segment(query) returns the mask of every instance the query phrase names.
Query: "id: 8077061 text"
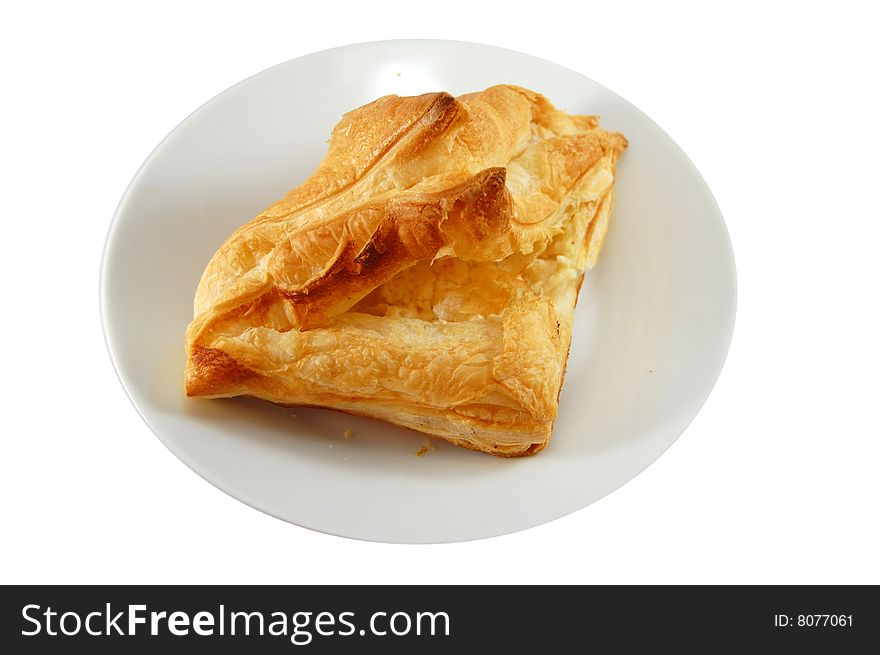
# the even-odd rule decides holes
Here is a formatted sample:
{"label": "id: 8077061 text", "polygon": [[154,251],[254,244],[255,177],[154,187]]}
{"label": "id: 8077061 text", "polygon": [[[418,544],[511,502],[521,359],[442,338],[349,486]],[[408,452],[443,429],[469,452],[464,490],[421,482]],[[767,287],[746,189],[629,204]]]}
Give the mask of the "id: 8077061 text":
{"label": "id: 8077061 text", "polygon": [[799,614],[795,615],[779,614],[773,615],[773,627],[853,627],[853,614]]}

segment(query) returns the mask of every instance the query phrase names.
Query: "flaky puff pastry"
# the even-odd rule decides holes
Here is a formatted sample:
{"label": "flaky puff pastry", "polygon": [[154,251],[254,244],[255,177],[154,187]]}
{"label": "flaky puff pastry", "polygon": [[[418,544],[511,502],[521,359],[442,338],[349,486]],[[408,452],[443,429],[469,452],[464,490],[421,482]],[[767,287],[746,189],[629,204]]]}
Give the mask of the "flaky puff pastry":
{"label": "flaky puff pastry", "polygon": [[455,98],[446,93],[384,97],[345,115],[334,129],[323,161],[307,181],[231,235],[208,264],[195,295],[194,318],[187,331],[186,394],[212,398],[249,395],[280,404],[325,407],[387,420],[472,449],[509,457],[541,451],[550,437],[567,360],[575,305],[585,270],[593,266],[603,242],[613,203],[615,163],[628,144],[622,135],[600,130],[596,116],[568,116],[533,91],[506,85]]}

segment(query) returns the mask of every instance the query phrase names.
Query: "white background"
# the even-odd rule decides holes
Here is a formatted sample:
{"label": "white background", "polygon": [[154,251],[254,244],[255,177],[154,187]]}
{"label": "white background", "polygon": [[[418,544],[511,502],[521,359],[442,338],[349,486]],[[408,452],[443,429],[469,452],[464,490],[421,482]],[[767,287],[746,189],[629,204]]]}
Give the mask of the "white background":
{"label": "white background", "polygon": [[[496,582],[673,583],[880,583],[880,482],[878,269],[880,162],[877,20],[855,3],[734,3],[722,11],[710,3],[396,2],[320,3],[266,2],[22,3],[0,16],[2,225],[2,432],[0,582],[187,583]],[[579,71],[626,97],[666,129],[702,171],[726,218],[737,258],[740,294],[736,332],[725,370],[704,409],[679,441],[642,475],[604,499],[564,519],[517,534],[477,542],[442,546],[404,546],[364,543],[310,532],[259,513],[216,490],[177,460],[142,423],[115,377],[102,337],[98,308],[98,274],[104,236],[126,184],[155,145],[186,115],[218,92],[263,68],[310,52],[352,42],[417,37],[475,41],[522,50]]]}

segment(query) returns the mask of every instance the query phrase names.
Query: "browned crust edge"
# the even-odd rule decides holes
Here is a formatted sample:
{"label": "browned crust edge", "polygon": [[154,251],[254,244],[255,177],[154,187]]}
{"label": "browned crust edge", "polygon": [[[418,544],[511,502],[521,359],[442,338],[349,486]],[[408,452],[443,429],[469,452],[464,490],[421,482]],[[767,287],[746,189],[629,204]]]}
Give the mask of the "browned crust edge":
{"label": "browned crust edge", "polygon": [[186,368],[185,381],[186,395],[190,397],[210,395],[220,393],[220,389],[225,390],[233,388],[259,376],[259,374],[241,363],[223,350],[215,348],[207,348],[196,345],[190,350]]}
{"label": "browned crust edge", "polygon": [[[384,216],[369,240],[358,252],[351,242],[341,249],[336,258],[322,274],[299,289],[291,291],[275,286],[273,290],[289,302],[298,323],[297,329],[303,330],[320,326],[329,310],[336,314],[346,311],[370,291],[412,265],[434,257],[454,234],[445,234],[446,229],[472,232],[468,235],[476,244],[502,233],[509,224],[512,206],[509,192],[506,187],[506,169],[501,166],[484,170],[456,187],[437,194],[388,202],[382,208]],[[496,216],[492,224],[470,218]],[[368,206],[353,211],[365,211],[373,208]],[[446,205],[445,210],[439,206],[438,199]]]}

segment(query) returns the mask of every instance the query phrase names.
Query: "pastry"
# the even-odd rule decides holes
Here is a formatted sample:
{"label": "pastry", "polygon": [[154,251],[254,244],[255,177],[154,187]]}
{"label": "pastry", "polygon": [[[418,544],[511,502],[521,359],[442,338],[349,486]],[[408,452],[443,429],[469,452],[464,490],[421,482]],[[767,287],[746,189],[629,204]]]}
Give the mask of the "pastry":
{"label": "pastry", "polygon": [[213,398],[249,395],[280,404],[324,407],[382,419],[473,449],[503,456],[529,455],[542,449],[549,440],[566,367],[575,304],[585,271],[594,265],[605,236],[613,204],[615,166],[628,141],[620,134],[599,129],[597,117],[566,115],[538,93],[503,84],[456,98],[444,92],[411,97],[386,96],[346,114],[333,130],[327,154],[311,177],[230,236],[209,262],[195,294],[194,317],[186,332],[186,395]]}

